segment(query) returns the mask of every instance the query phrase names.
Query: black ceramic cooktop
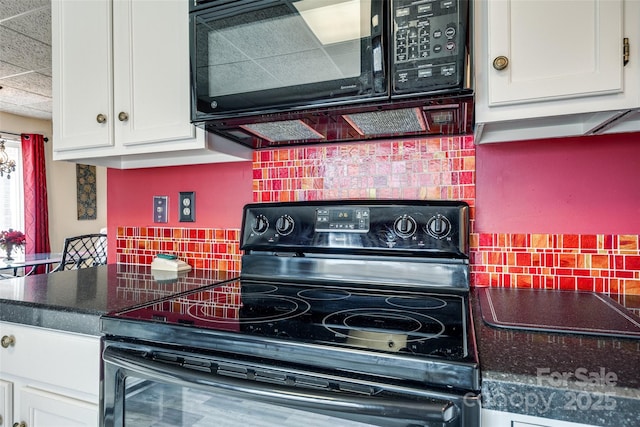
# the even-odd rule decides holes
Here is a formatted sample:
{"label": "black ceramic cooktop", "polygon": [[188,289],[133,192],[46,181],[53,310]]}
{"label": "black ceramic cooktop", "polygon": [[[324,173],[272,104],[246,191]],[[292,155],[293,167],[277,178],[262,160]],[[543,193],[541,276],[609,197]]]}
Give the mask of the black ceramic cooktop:
{"label": "black ceramic cooktop", "polygon": [[403,290],[370,289],[366,287],[330,286],[236,280],[192,292],[113,315],[118,318],[225,331],[233,333],[307,343],[363,349],[379,352],[431,356],[454,360],[465,358],[469,351],[467,343],[468,301],[461,295]]}

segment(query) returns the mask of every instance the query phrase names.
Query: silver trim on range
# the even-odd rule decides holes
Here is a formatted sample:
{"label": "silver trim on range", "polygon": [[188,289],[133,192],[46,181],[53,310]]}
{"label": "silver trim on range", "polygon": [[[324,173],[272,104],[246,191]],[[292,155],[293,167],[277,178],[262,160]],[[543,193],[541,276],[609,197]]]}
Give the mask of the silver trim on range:
{"label": "silver trim on range", "polygon": [[340,282],[388,285],[400,285],[430,290],[442,289],[469,291],[469,266],[467,260],[394,258],[390,256],[365,259],[341,255],[337,257],[317,255],[296,256],[289,254],[280,257],[273,253],[254,253],[242,256],[242,277],[246,279],[298,280],[302,277],[308,281],[318,280],[324,283]]}

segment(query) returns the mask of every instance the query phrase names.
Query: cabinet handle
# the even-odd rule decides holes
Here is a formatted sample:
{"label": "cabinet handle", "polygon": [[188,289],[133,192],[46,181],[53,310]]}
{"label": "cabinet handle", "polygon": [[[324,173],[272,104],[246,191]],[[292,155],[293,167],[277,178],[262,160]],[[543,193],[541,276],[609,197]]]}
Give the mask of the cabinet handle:
{"label": "cabinet handle", "polygon": [[15,345],[15,338],[13,335],[7,336],[6,335],[2,337],[0,341],[0,345],[4,348],[9,348],[7,347],[11,346]]}
{"label": "cabinet handle", "polygon": [[503,56],[497,56],[493,61],[493,68],[499,71],[506,69],[509,63],[509,61],[507,57]]}
{"label": "cabinet handle", "polygon": [[27,427],[27,426],[26,422],[23,421],[19,423],[17,422],[13,424],[13,427]]}
{"label": "cabinet handle", "polygon": [[106,122],[107,120],[107,116],[103,114],[98,114],[96,118],[97,122],[101,124]]}
{"label": "cabinet handle", "polygon": [[630,56],[630,51],[629,38],[624,38],[623,41],[623,66],[625,66],[628,64]]}
{"label": "cabinet handle", "polygon": [[128,114],[124,112],[120,112],[118,115],[118,119],[122,122],[127,121],[128,119]]}

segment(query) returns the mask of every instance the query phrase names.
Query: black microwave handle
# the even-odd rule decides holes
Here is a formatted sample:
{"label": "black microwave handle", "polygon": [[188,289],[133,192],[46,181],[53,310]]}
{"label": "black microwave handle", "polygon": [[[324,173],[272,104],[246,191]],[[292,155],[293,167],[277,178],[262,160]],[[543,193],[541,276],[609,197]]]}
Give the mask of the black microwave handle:
{"label": "black microwave handle", "polygon": [[458,417],[458,409],[453,402],[433,399],[418,401],[352,394],[342,391],[338,394],[335,392],[266,383],[188,369],[176,364],[162,362],[148,359],[129,351],[107,347],[102,354],[105,363],[117,366],[123,376],[135,376],[182,386],[213,390],[222,395],[229,395],[282,406],[298,408],[310,411],[319,411],[337,414],[342,413],[345,418],[349,418],[348,414],[355,414],[360,417],[366,415],[372,420],[409,420],[421,423],[429,422],[446,423]]}

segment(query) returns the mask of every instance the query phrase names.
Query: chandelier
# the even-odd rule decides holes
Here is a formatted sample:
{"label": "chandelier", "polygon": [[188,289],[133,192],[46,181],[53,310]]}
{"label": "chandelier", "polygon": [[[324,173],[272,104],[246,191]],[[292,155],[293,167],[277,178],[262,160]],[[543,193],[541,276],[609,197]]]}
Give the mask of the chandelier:
{"label": "chandelier", "polygon": [[5,173],[10,180],[10,173],[15,172],[16,164],[14,160],[10,160],[5,150],[5,144],[4,140],[0,140],[0,177],[3,177]]}

